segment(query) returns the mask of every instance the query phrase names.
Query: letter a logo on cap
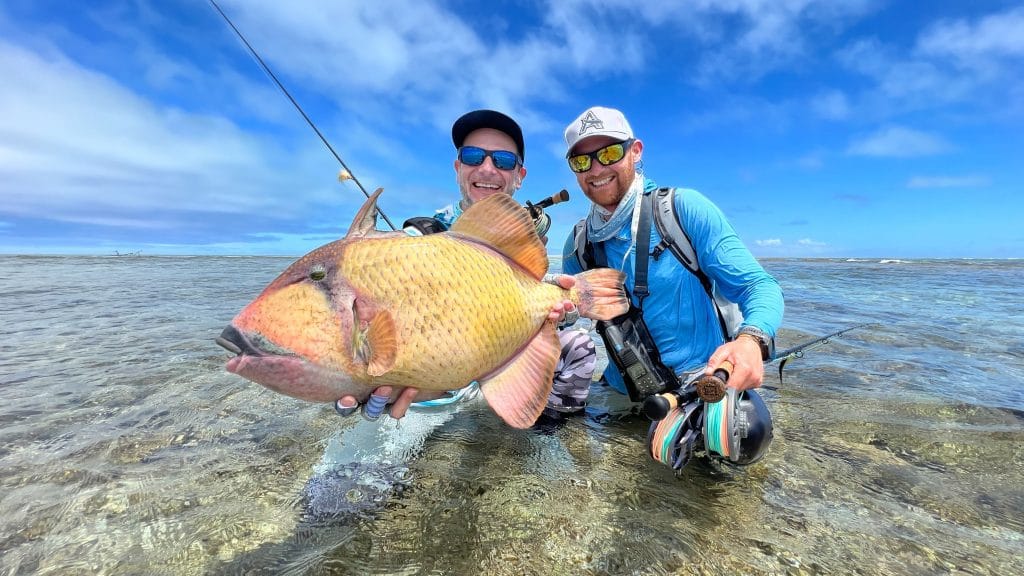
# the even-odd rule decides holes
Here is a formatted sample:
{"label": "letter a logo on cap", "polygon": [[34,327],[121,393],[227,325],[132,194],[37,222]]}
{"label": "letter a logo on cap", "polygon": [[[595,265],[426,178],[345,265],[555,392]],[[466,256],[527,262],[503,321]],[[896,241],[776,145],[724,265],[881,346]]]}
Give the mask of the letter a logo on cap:
{"label": "letter a logo on cap", "polygon": [[600,130],[604,128],[604,124],[602,120],[596,116],[596,115],[592,110],[587,112],[585,116],[580,120],[581,124],[580,129],[578,134],[581,136],[590,128]]}

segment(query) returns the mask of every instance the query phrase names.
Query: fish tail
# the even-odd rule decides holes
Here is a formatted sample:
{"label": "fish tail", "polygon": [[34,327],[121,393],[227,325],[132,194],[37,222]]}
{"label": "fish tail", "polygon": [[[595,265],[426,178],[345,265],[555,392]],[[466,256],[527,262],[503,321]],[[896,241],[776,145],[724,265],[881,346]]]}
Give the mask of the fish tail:
{"label": "fish tail", "polygon": [[582,316],[597,320],[609,320],[623,314],[628,310],[629,304],[623,284],[626,276],[620,271],[608,268],[596,268],[575,275],[576,284],[569,292],[569,299],[573,301]]}

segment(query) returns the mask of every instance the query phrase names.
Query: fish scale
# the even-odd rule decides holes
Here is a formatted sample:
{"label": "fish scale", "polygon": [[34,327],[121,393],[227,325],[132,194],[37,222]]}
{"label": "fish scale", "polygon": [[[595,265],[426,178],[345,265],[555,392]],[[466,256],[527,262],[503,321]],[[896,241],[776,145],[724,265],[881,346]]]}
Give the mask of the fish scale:
{"label": "fish scale", "polygon": [[[552,304],[560,299],[561,289],[535,280],[502,256],[479,244],[449,236],[408,237],[399,235],[347,245],[340,260],[342,272],[357,293],[389,311],[394,319],[400,343],[394,369],[386,375],[373,379],[373,385],[414,383],[421,388],[443,387],[454,376],[470,381],[508,360],[542,325]],[[457,355],[472,361],[450,368],[452,358]],[[449,371],[440,375],[439,366]]]}

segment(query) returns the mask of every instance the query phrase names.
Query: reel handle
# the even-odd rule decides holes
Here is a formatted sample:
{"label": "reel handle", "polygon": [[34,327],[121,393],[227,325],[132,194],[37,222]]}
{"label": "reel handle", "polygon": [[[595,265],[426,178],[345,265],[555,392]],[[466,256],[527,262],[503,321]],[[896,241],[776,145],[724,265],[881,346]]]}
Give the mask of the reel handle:
{"label": "reel handle", "polygon": [[649,396],[643,401],[642,410],[645,416],[654,421],[659,421],[663,419],[674,409],[687,403],[691,402],[698,397],[697,391],[690,386],[681,390],[675,390]]}
{"label": "reel handle", "polygon": [[723,361],[715,370],[713,374],[703,376],[695,382],[697,392],[701,399],[708,403],[717,403],[725,396],[727,383],[730,375],[734,367],[732,363],[728,361]]}
{"label": "reel handle", "polygon": [[537,219],[544,209],[558,203],[564,202],[569,200],[569,194],[566,189],[562,189],[561,191],[549,197],[534,203],[527,201],[526,206],[530,213],[532,218]]}

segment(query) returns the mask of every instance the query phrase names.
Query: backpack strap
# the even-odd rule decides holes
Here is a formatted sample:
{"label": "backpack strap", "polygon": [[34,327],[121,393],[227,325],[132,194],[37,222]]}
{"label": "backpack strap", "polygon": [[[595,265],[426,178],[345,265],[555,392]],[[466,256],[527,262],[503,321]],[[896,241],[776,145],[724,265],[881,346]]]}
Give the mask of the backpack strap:
{"label": "backpack strap", "polygon": [[572,254],[580,265],[580,270],[590,270],[605,265],[604,250],[596,250],[594,244],[587,236],[587,217],[574,224],[576,225],[572,229]]}
{"label": "backpack strap", "polygon": [[[666,187],[658,190],[653,194],[643,194],[639,200],[641,204],[641,210],[636,249],[637,255],[651,255],[656,259],[666,248],[692,273],[697,276],[708,295],[712,294],[711,282],[699,267],[696,253],[688,236],[682,227],[674,205],[674,189]],[[593,268],[599,265],[594,243],[590,242],[587,233],[586,219],[582,219],[574,226],[574,255],[583,271]],[[643,257],[644,262],[637,262],[635,282],[635,292],[641,297],[648,295],[646,257]],[[653,219],[662,241],[653,251],[649,251],[650,233],[650,224]]]}
{"label": "backpack strap", "polygon": [[423,235],[427,235],[446,231],[448,229],[446,225],[436,218],[430,217],[414,217],[406,220],[403,224],[403,229],[413,229]]}
{"label": "backpack strap", "polygon": [[640,204],[640,210],[638,226],[635,239],[636,249],[634,281],[634,288],[633,293],[638,297],[638,307],[642,309],[643,300],[650,294],[648,284],[648,269],[650,254],[650,238],[653,200],[650,193],[643,193],[638,200]]}
{"label": "backpack strap", "polygon": [[681,264],[697,277],[715,309],[722,333],[728,341],[730,335],[729,327],[722,310],[715,296],[712,282],[700,267],[696,252],[689,237],[681,223],[680,215],[676,211],[674,199],[675,188],[664,187],[657,190],[655,194],[655,224],[662,241],[655,249],[652,254],[656,259],[666,247]]}
{"label": "backpack strap", "polygon": [[582,271],[585,271],[597,267],[593,246],[587,235],[587,231],[586,218],[579,220],[575,225],[573,233],[574,241],[574,245],[573,254]]}
{"label": "backpack strap", "polygon": [[662,187],[655,194],[655,224],[660,236],[665,247],[659,246],[655,248],[658,256],[666,247],[687,269],[701,280],[702,285],[709,284],[706,276],[700,269],[696,253],[692,243],[681,224],[680,216],[676,212],[674,200],[675,188]]}

